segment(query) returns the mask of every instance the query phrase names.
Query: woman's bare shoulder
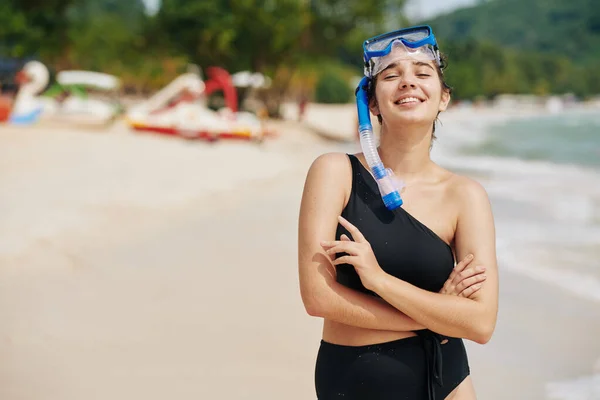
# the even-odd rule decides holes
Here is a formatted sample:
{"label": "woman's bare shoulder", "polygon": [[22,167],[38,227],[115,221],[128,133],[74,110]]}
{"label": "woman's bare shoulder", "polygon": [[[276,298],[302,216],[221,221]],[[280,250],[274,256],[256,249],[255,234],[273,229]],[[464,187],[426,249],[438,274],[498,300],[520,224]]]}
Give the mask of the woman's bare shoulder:
{"label": "woman's bare shoulder", "polygon": [[312,163],[308,173],[310,178],[311,177],[322,179],[329,181],[333,180],[337,181],[344,180],[345,177],[351,177],[351,167],[348,155],[344,153],[334,152],[320,154]]}
{"label": "woman's bare shoulder", "polygon": [[301,211],[301,216],[307,215],[316,216],[321,219],[324,215],[339,215],[345,206],[351,190],[352,182],[352,170],[348,156],[343,153],[327,153],[319,156],[312,162],[307,175],[302,198]]}
{"label": "woman's bare shoulder", "polygon": [[476,202],[478,203],[483,202],[489,202],[489,198],[486,190],[482,184],[476,180],[470,177],[449,171],[447,171],[446,190],[446,195],[456,203],[461,208],[472,204]]}

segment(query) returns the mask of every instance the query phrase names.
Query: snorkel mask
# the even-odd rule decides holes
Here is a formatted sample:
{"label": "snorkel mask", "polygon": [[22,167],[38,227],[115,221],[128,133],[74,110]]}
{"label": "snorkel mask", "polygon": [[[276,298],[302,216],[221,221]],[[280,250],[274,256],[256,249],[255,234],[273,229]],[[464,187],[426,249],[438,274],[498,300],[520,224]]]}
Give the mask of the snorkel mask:
{"label": "snorkel mask", "polygon": [[404,184],[394,177],[392,171],[384,167],[377,150],[370,117],[367,92],[372,80],[379,73],[395,62],[401,60],[412,59],[425,62],[434,61],[442,68],[442,65],[436,40],[429,26],[416,26],[383,34],[367,40],[363,43],[364,75],[356,90],[356,96],[358,115],[360,143],[368,165],[378,185],[384,203],[387,209],[394,210],[403,204],[400,193]]}

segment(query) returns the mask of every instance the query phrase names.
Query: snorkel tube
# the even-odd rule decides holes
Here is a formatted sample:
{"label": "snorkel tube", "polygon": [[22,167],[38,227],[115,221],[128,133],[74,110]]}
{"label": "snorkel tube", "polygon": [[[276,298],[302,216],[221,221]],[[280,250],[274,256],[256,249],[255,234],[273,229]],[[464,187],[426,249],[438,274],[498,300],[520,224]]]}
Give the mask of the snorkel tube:
{"label": "snorkel tube", "polygon": [[356,91],[356,98],[358,114],[359,132],[360,144],[368,165],[378,185],[381,196],[385,205],[388,210],[393,210],[399,207],[403,204],[398,187],[397,186],[391,170],[385,168],[379,156],[373,132],[369,110],[367,91],[370,79],[366,76],[361,79]]}
{"label": "snorkel tube", "polygon": [[387,209],[394,210],[403,204],[400,193],[404,184],[393,176],[392,170],[385,168],[378,154],[369,113],[368,88],[375,76],[387,67],[398,56],[397,52],[400,51],[402,59],[407,57],[426,62],[435,61],[439,67],[443,68],[435,37],[430,26],[422,25],[397,30],[379,35],[363,42],[364,74],[356,90],[356,97],[358,113],[360,143],[368,165],[376,181],[384,203]]}

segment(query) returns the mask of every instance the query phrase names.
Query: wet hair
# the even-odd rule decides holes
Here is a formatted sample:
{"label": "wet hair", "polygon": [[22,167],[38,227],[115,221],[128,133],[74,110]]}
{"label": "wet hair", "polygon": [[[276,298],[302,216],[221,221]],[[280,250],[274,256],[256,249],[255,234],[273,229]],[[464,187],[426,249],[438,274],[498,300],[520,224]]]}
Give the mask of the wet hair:
{"label": "wet hair", "polygon": [[[442,89],[442,91],[446,91],[451,96],[453,89],[445,80],[443,72],[447,66],[447,58],[444,54],[440,53],[441,66],[435,65],[438,75]],[[367,94],[368,102],[370,105],[372,101],[376,101],[375,91],[377,84],[377,79],[379,75],[377,75],[369,81],[369,85],[367,89]],[[436,127],[436,123],[438,120],[437,116],[441,113],[439,111],[433,123],[432,136],[432,141],[436,139],[435,133]],[[383,120],[380,114],[376,116],[380,124],[382,124]]]}

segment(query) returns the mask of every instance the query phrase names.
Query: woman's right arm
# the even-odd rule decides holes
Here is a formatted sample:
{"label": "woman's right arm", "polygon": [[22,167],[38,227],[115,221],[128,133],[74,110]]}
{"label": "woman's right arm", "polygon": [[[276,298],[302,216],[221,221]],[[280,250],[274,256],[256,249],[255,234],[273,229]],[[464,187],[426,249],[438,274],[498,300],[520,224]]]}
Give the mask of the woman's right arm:
{"label": "woman's right arm", "polygon": [[305,308],[309,315],[327,319],[353,326],[371,329],[399,331],[410,331],[425,328],[390,305],[372,296],[348,288],[336,282],[336,271],[329,257],[320,245],[321,240],[334,240],[338,222],[337,218],[343,210],[352,180],[348,157],[344,154],[330,153],[318,157],[310,167],[306,180],[302,198],[299,219],[299,246],[298,250],[300,291]]}

